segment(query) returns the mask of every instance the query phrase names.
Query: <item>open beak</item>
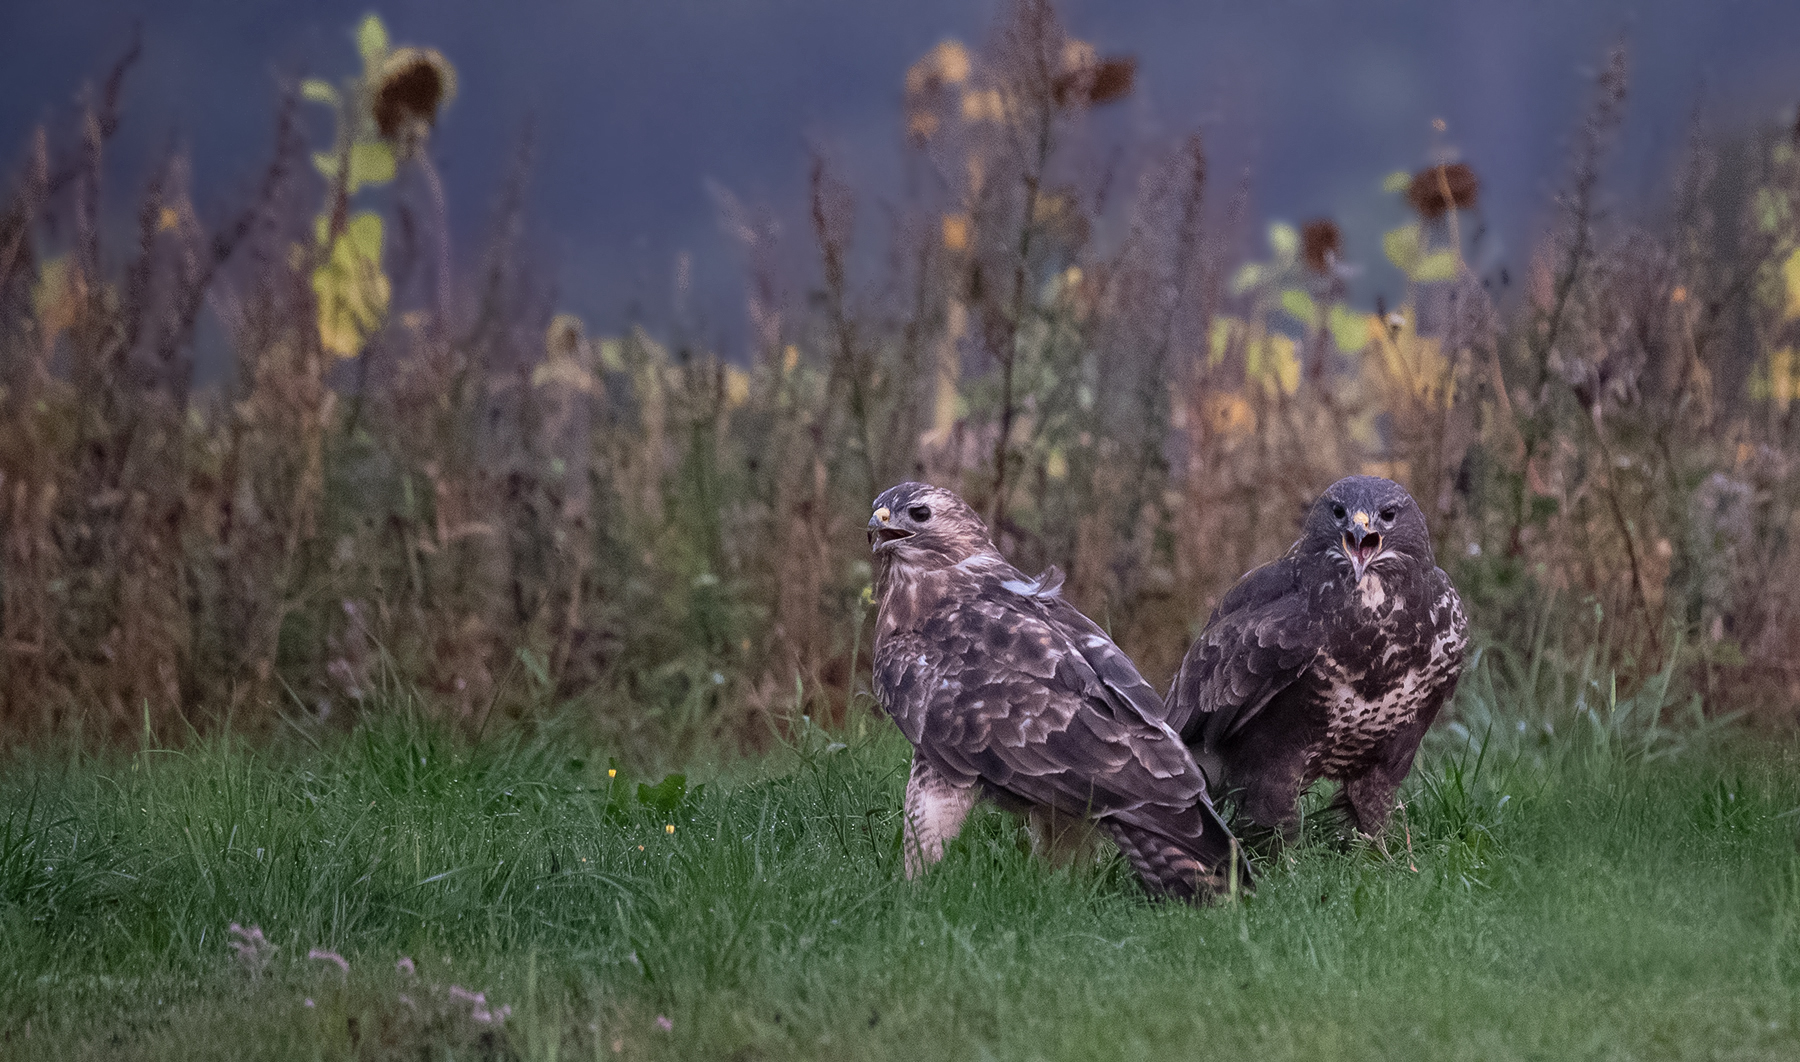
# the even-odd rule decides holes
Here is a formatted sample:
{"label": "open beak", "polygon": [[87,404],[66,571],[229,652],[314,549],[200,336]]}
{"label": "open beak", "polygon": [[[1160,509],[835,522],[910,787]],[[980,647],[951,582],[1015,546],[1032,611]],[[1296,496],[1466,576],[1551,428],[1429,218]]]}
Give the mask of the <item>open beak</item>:
{"label": "open beak", "polygon": [[1356,582],[1360,582],[1369,565],[1381,550],[1381,535],[1377,532],[1352,529],[1344,533],[1343,546],[1345,554],[1351,561]]}
{"label": "open beak", "polygon": [[888,543],[911,537],[911,532],[891,525],[891,511],[884,506],[875,511],[866,527],[872,550],[878,551]]}

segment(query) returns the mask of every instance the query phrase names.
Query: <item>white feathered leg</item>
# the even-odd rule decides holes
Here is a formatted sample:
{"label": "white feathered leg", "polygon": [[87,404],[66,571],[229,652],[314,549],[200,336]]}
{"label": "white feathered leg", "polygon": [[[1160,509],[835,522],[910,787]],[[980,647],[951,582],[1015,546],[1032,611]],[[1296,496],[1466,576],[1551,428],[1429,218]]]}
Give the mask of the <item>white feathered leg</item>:
{"label": "white feathered leg", "polygon": [[960,787],[953,785],[915,753],[905,795],[905,821],[903,841],[905,876],[911,880],[942,858],[945,845],[957,836],[980,791],[974,786]]}

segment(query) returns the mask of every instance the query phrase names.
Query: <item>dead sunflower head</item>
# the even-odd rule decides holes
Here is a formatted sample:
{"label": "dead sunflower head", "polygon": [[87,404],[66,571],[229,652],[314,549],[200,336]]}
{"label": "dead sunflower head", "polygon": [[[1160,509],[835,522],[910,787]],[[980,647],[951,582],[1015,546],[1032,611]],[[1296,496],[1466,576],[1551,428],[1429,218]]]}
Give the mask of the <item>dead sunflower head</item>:
{"label": "dead sunflower head", "polygon": [[1056,78],[1052,86],[1054,97],[1058,104],[1064,106],[1101,106],[1129,97],[1135,87],[1137,61],[1134,56],[1125,55],[1110,57],[1073,67]]}
{"label": "dead sunflower head", "polygon": [[455,94],[455,78],[453,68],[436,49],[403,47],[393,50],[382,63],[376,81],[372,105],[373,116],[380,135],[388,140],[403,140],[417,135],[434,125],[439,111]]}
{"label": "dead sunflower head", "polygon": [[1434,220],[1443,216],[1452,209],[1461,211],[1473,208],[1478,201],[1480,184],[1477,176],[1467,164],[1458,162],[1426,168],[1413,176],[1406,191],[1408,201],[1424,220]]}
{"label": "dead sunflower head", "polygon": [[1335,262],[1342,259],[1342,233],[1336,223],[1327,217],[1307,221],[1302,228],[1302,260],[1309,270],[1322,276],[1330,273]]}

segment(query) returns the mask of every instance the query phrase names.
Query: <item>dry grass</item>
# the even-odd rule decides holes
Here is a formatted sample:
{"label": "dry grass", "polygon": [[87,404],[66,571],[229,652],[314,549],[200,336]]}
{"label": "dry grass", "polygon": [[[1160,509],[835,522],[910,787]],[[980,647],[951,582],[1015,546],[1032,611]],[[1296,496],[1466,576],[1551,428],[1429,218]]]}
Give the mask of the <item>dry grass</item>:
{"label": "dry grass", "polygon": [[[782,276],[772,224],[732,204],[725,221],[751,248],[747,295],[755,346],[747,365],[643,333],[591,337],[534,286],[516,245],[517,194],[501,205],[494,242],[469,269],[453,260],[425,120],[384,141],[373,116],[387,40],[364,41],[367,74],[338,95],[339,138],[315,168],[289,106],[278,117],[275,155],[252,202],[212,221],[185,194],[185,162],[171,157],[142,194],[135,247],[105,249],[97,220],[127,61],[96,90],[69,144],[43,130],[24,148],[0,222],[0,731],[111,740],[347,719],[381,685],[417,686],[440,719],[480,732],[491,715],[574,701],[619,746],[674,760],[704,741],[758,746],[799,715],[839,719],[856,693],[868,574],[860,528],[873,493],[900,477],[926,477],[967,492],[1020,565],[1062,564],[1071,590],[1161,682],[1225,586],[1284,547],[1309,496],[1347,471],[1388,472],[1420,498],[1477,623],[1498,642],[1525,638],[1551,599],[1565,617],[1551,642],[1573,660],[1600,646],[1627,677],[1676,669],[1714,704],[1790,702],[1800,589],[1794,565],[1796,320],[1800,320],[1800,167],[1791,133],[1772,131],[1723,176],[1702,135],[1661,222],[1635,225],[1609,215],[1601,174],[1626,98],[1623,54],[1608,64],[1570,166],[1561,221],[1520,279],[1478,276],[1464,261],[1474,170],[1430,166],[1398,189],[1426,207],[1385,249],[1413,278],[1402,304],[1373,316],[1347,308],[1338,258],[1374,255],[1277,228],[1268,259],[1244,264],[1244,199],[1219,196],[1198,136],[1151,151],[1137,174],[1103,165],[1088,118],[1132,89],[1136,65],[1073,40],[1044,2],[1011,6],[985,49],[939,46],[905,78],[914,195],[885,234],[856,233],[854,195],[823,158],[814,166],[811,218],[818,273]],[[230,363],[220,379],[195,374],[200,322],[215,323]],[[852,243],[875,237],[889,249],[879,276],[854,275]],[[358,186],[395,180],[390,213],[357,210]]]}

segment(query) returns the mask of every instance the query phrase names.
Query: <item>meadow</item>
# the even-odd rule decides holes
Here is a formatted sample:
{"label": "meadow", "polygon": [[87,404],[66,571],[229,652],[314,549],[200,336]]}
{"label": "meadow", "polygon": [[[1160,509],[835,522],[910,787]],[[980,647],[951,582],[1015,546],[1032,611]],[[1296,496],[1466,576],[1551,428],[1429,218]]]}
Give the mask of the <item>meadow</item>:
{"label": "meadow", "polygon": [[1541,701],[1509,682],[1522,671],[1481,663],[1454,722],[1435,734],[1385,845],[1342,844],[1329,824],[1310,821],[1304,843],[1263,864],[1257,893],[1201,909],[1147,901],[1117,855],[1059,870],[1032,856],[1019,821],[994,809],[980,813],[937,870],[915,883],[900,874],[897,811],[908,749],[887,722],[861,715],[840,730],[803,729],[774,755],[646,784],[556,729],[464,741],[399,704],[345,734],[255,748],[225,737],[110,756],[36,754],[9,765],[0,799],[0,1044],[12,1059],[491,1058],[1108,1058],[1234,1056],[1279,1059],[1787,1058],[1800,1048],[1800,740],[1693,722],[1655,695],[1623,702],[1592,681],[1575,708],[1546,680]]}
{"label": "meadow", "polygon": [[[499,194],[485,247],[455,246],[433,138],[455,135],[455,59],[364,18],[341,68],[296,80],[273,122],[267,167],[237,203],[194,203],[189,160],[171,151],[135,186],[111,167],[135,49],[21,147],[0,201],[0,1052],[9,1058],[1281,1058],[1788,1058],[1800,1053],[1800,667],[1800,128],[1695,129],[1656,201],[1624,204],[1609,193],[1609,150],[1628,109],[1628,53],[1602,56],[1546,231],[1511,270],[1487,252],[1479,170],[1441,125],[1369,197],[1399,220],[1374,247],[1349,246],[1334,218],[1259,221],[1248,190],[1213,176],[1200,133],[1121,143],[1106,114],[1134,91],[1136,59],[1095,53],[1044,0],[1017,0],[979,44],[945,40],[900,72],[908,199],[873,210],[821,151],[800,228],[720,194],[720,222],[744,250],[747,349],[718,351],[686,327],[597,329],[562,309],[529,240],[529,165]],[[1315,820],[1300,845],[1261,865],[1258,891],[1199,909],[1148,902],[1116,857],[1050,869],[1008,815],[984,810],[926,880],[902,879],[897,815],[908,750],[869,697],[870,571],[862,527],[877,491],[907,477],[960,489],[1022,570],[1061,566],[1067,589],[1161,688],[1215,602],[1245,569],[1282,553],[1316,492],[1350,471],[1395,477],[1417,497],[1470,616],[1479,657],[1428,744],[1385,841],[1348,843]],[[1384,260],[1399,278],[1387,299],[1353,305],[1356,270]]]}

